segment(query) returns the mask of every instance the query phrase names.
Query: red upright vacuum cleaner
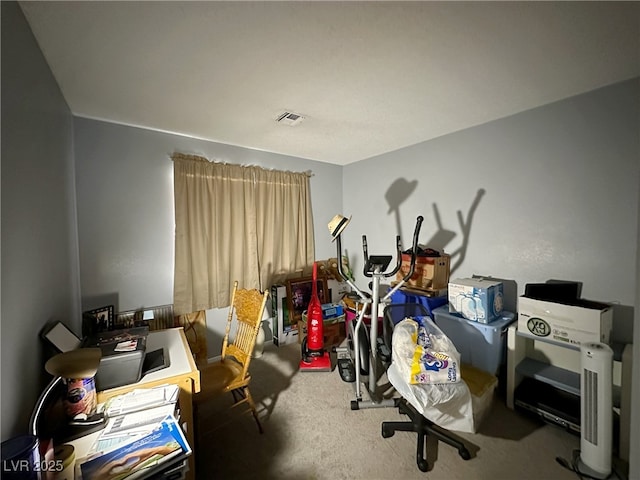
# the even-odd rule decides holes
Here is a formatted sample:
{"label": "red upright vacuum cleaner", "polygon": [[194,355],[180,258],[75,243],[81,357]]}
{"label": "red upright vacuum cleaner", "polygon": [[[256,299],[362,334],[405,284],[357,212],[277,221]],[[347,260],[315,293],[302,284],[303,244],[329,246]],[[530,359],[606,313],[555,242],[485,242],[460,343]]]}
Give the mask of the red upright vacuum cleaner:
{"label": "red upright vacuum cleaner", "polygon": [[300,371],[331,372],[331,362],[329,353],[324,349],[324,336],[322,307],[317,294],[317,266],[314,261],[312,277],[312,294],[307,311],[307,335],[302,342],[301,350],[302,356],[300,363]]}

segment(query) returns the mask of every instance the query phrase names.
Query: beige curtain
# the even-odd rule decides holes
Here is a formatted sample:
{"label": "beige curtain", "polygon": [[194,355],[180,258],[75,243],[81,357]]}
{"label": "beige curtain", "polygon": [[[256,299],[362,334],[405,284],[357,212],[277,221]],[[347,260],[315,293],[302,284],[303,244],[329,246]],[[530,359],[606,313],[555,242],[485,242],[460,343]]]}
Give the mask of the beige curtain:
{"label": "beige curtain", "polygon": [[315,247],[309,181],[309,176],[304,173],[297,173],[259,169],[255,169],[256,183],[255,187],[256,198],[257,248],[261,289],[282,282],[293,273],[313,264],[315,257]]}
{"label": "beige curtain", "polygon": [[308,174],[267,170],[259,168],[211,162],[200,156],[174,154],[175,241],[174,310],[178,314],[229,306],[230,293],[234,280],[238,280],[240,287],[264,290],[289,273],[299,270],[313,263],[315,252]]}

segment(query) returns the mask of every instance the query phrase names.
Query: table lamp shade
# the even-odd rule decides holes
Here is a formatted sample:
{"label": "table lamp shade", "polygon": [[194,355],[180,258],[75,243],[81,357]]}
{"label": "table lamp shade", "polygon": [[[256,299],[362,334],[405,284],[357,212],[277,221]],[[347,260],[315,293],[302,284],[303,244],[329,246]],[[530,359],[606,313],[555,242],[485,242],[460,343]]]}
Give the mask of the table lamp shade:
{"label": "table lamp shade", "polygon": [[47,361],[45,365],[45,369],[49,374],[60,377],[77,379],[82,378],[92,378],[96,373],[101,360],[102,353],[100,348],[81,348],[58,354]]}

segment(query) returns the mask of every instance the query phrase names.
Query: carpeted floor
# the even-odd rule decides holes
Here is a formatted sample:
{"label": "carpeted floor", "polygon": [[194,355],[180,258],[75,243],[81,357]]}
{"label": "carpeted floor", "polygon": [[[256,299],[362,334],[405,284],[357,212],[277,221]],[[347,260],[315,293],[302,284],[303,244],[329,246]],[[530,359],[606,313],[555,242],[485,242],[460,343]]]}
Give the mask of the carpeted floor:
{"label": "carpeted floor", "polygon": [[418,470],[415,459],[416,437],[414,433],[400,432],[386,439],[381,436],[381,425],[383,421],[408,419],[393,408],[381,408],[352,411],[349,402],[355,398],[353,384],[343,382],[336,369],[330,373],[298,372],[300,353],[298,345],[278,347],[270,344],[265,347],[264,356],[252,360],[251,369],[253,377],[251,389],[258,406],[265,432],[261,436],[251,415],[228,410],[232,396],[221,397],[201,407],[198,413],[196,451],[197,479],[277,479],[286,480],[309,479],[325,480],[348,479],[476,479],[481,480],[532,479],[575,480],[578,476],[557,464],[556,457],[571,459],[572,453],[581,446],[579,437],[553,425],[549,425],[507,409],[501,396],[496,394],[490,411],[476,434],[458,434],[466,443],[473,456],[467,462],[459,457],[457,450],[441,442],[431,441],[426,448],[431,470],[425,474]]}

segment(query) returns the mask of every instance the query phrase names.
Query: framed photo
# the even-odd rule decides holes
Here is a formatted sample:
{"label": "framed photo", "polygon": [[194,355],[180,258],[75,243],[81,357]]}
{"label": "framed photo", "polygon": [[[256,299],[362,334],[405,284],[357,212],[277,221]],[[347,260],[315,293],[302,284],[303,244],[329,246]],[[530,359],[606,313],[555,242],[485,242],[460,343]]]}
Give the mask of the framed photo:
{"label": "framed photo", "polygon": [[[110,305],[91,310],[83,313],[83,330],[89,330],[92,333],[102,332],[114,329],[114,305]],[[94,325],[84,325],[85,322],[92,322]],[[83,331],[83,335],[87,332]]]}
{"label": "framed photo", "polygon": [[[302,320],[302,313],[307,310],[312,295],[313,277],[304,277],[302,278],[287,280],[287,295],[289,310],[289,320],[292,325],[297,325],[297,322]],[[317,294],[321,304],[328,303],[328,291],[326,277],[320,277],[316,279],[317,289]]]}

